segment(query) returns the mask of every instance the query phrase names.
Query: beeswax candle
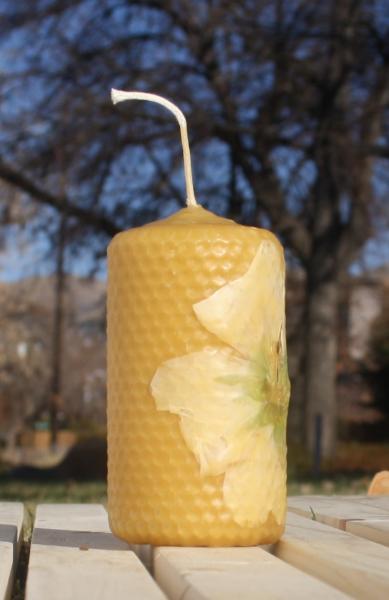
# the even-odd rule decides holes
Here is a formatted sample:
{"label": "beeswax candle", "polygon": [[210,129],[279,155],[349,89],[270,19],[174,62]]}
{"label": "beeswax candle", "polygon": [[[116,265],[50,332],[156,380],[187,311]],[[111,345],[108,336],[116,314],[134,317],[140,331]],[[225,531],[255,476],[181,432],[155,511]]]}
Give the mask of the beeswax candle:
{"label": "beeswax candle", "polygon": [[[191,179],[189,146],[184,156],[189,205],[167,219],[121,233],[114,238],[108,249],[108,507],[111,528],[116,535],[132,543],[159,545],[244,546],[276,542],[284,528],[286,494],[286,461],[285,428],[289,389],[286,359],[284,304],[284,261],[282,247],[270,232],[252,227],[245,227],[211,213],[196,204]],[[185,124],[180,120],[183,142],[186,135]],[[127,99],[125,92],[115,100]]]}

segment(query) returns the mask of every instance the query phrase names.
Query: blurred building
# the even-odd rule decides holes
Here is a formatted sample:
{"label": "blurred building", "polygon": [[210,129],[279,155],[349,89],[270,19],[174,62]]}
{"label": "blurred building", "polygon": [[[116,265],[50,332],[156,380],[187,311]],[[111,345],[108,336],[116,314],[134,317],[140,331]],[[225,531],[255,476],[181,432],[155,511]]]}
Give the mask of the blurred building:
{"label": "blurred building", "polygon": [[[54,295],[54,279],[50,277],[25,279],[14,283],[0,283],[0,317],[2,333],[0,343],[0,436],[10,437],[20,429],[21,424],[27,422],[32,426],[34,422],[40,423],[48,418],[48,407],[52,369],[52,338]],[[58,400],[60,424],[65,425],[84,422],[105,423],[105,283],[95,280],[68,277],[66,282],[62,372],[62,394]]]}

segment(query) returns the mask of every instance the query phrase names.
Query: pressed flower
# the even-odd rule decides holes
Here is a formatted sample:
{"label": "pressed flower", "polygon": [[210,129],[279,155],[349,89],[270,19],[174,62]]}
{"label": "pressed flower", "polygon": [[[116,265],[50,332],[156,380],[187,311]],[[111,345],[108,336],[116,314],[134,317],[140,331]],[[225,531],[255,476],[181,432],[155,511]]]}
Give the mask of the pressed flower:
{"label": "pressed flower", "polygon": [[208,298],[194,305],[194,312],[204,327],[219,338],[221,345],[165,361],[157,370],[151,383],[151,390],[158,410],[166,410],[179,416],[181,430],[186,443],[198,461],[201,473],[205,476],[224,474],[223,491],[224,501],[235,521],[243,526],[252,526],[266,521],[271,511],[278,524],[283,520],[284,505],[280,491],[286,485],[285,464],[285,428],[289,393],[286,354],[284,305],[284,259],[277,243],[267,239],[262,241],[248,270],[243,276],[223,286]]}

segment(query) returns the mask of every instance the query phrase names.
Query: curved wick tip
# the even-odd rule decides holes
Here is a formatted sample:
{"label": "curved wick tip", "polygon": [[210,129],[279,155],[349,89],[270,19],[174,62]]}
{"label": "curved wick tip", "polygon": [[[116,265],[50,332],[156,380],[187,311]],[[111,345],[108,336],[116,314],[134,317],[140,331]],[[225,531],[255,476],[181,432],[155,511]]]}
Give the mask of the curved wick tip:
{"label": "curved wick tip", "polygon": [[111,91],[111,99],[113,103],[114,104],[118,103],[120,98],[120,91],[114,88],[112,88]]}
{"label": "curved wick tip", "polygon": [[187,196],[187,205],[192,206],[197,204],[195,198],[193,186],[190,151],[187,130],[186,120],[184,115],[178,107],[167,99],[157,95],[143,92],[132,91],[128,92],[111,88],[111,97],[113,105],[126,100],[143,100],[155,102],[163,106],[174,114],[179,124],[183,151],[184,167]]}

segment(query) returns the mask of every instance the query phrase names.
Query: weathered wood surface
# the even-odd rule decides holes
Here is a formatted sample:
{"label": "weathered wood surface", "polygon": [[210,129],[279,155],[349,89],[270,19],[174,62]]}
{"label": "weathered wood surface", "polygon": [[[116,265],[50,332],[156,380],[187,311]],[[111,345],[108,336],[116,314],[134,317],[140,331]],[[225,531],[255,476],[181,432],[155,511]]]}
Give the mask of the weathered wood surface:
{"label": "weathered wood surface", "polygon": [[289,513],[286,530],[282,538],[275,546],[274,551],[276,556],[296,567],[320,579],[355,598],[385,600],[389,599],[389,549],[381,545],[296,514]]}
{"label": "weathered wood surface", "polygon": [[13,579],[15,574],[18,556],[22,538],[22,534],[24,514],[23,503],[4,502],[0,502],[0,600],[8,600],[11,594]]}
{"label": "weathered wood surface", "polygon": [[334,496],[330,497],[320,496],[307,496],[303,497],[290,497],[288,503],[290,511],[346,531],[389,547],[389,496],[372,497],[364,496]]}
{"label": "weathered wood surface", "polygon": [[261,598],[275,600],[313,599],[317,600],[340,599],[349,597],[316,579],[276,558],[261,548],[172,548],[164,547],[155,549],[154,564],[154,575],[158,583],[170,599],[175,600],[254,600]]}
{"label": "weathered wood surface", "polygon": [[75,600],[89,598],[96,600],[127,599],[160,600],[165,597],[136,555],[130,550],[127,544],[117,539],[110,533],[106,511],[101,505],[40,505],[37,510],[32,540],[26,591],[26,600]]}
{"label": "weathered wood surface", "polygon": [[[367,506],[376,507],[385,510],[389,514],[389,495],[384,495],[380,496],[353,496],[353,501]],[[346,497],[342,496],[339,498],[343,499]]]}
{"label": "weathered wood surface", "polygon": [[[291,498],[286,530],[280,542],[273,547],[235,548],[154,548],[125,544],[110,533],[106,510],[100,505],[42,505],[38,507],[31,546],[25,600],[133,599],[146,600],[212,600],[301,599],[372,598],[389,599],[389,497],[335,497],[311,496]],[[19,503],[0,503],[0,600],[10,600],[13,574],[16,568],[18,550],[22,538],[23,506]]]}
{"label": "weathered wood surface", "polygon": [[376,498],[371,500],[367,497],[357,497],[315,496],[297,496],[288,498],[288,506],[289,510],[296,513],[329,525],[345,530],[347,521],[357,520],[372,519],[389,520],[389,497]]}

